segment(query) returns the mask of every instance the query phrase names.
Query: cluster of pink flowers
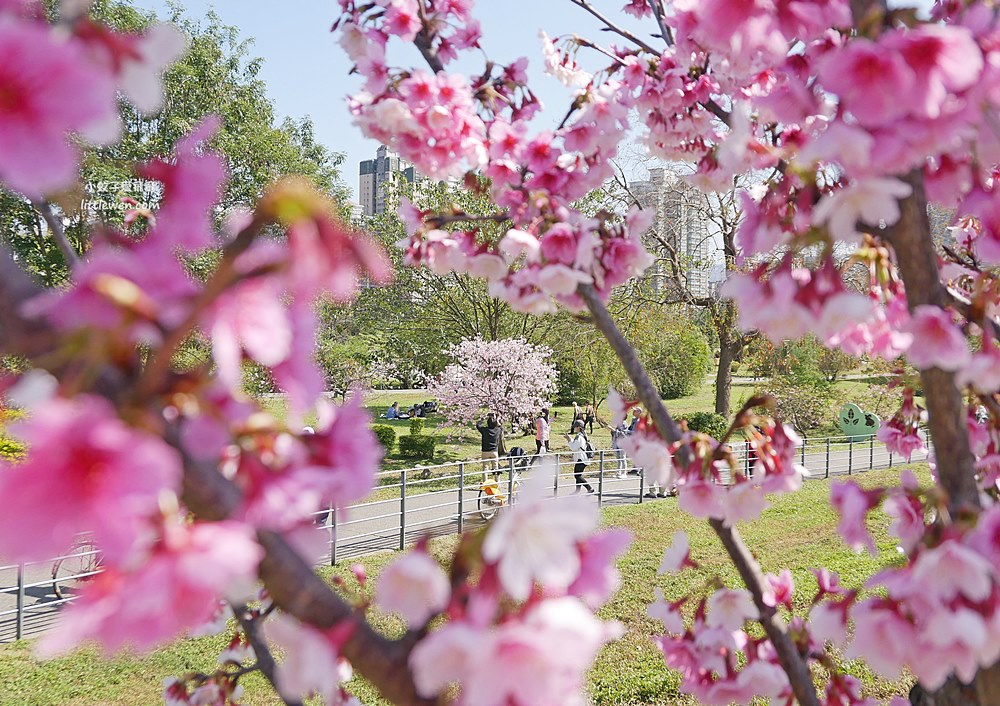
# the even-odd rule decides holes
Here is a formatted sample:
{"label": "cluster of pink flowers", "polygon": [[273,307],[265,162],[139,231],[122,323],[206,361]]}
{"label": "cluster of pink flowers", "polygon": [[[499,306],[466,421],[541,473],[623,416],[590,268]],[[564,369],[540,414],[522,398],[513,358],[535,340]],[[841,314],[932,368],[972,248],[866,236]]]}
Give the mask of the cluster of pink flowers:
{"label": "cluster of pink flowers", "polygon": [[[897,537],[910,559],[906,565],[887,569],[873,576],[865,586],[880,593],[861,599],[855,591],[833,596],[813,610],[822,613],[821,621],[813,620],[814,627],[822,626],[823,638],[845,649],[848,657],[863,657],[878,674],[895,679],[905,665],[928,689],[937,689],[952,673],[967,684],[981,667],[991,666],[1000,656],[1000,575],[997,570],[1000,553],[1000,508],[993,503],[976,516],[927,532],[924,517],[931,508],[912,474],[905,470],[901,488],[863,490],[852,482],[835,486],[835,505],[841,513],[841,532],[849,543],[868,547],[874,554],[874,545],[865,525],[868,513],[885,499],[884,509],[892,518],[890,533]],[[849,620],[853,622],[853,634],[848,641]]]}
{"label": "cluster of pink flowers", "polygon": [[794,266],[790,253],[784,257],[776,269],[769,273],[768,263],[763,263],[750,273],[732,275],[723,286],[724,295],[740,302],[739,325],[742,330],[759,330],[775,343],[788,339],[798,339],[810,333],[825,341],[843,335],[844,331],[868,320],[873,310],[872,301],[864,295],[847,290],[832,257],[828,256],[816,270]]}
{"label": "cluster of pink flowers", "polygon": [[62,27],[48,24],[42,2],[17,2],[0,5],[0,87],[5,96],[0,111],[0,177],[7,185],[33,199],[70,186],[77,177],[80,153],[73,135],[94,146],[116,142],[121,128],[116,96],[120,90],[140,112],[155,112],[161,103],[160,74],[184,50],[184,38],[175,27],[155,24],[143,34],[118,33],[92,22],[87,16],[75,16],[73,5],[63,5]]}
{"label": "cluster of pink flowers", "polygon": [[442,426],[460,427],[475,421],[488,413],[493,413],[506,422],[532,420],[540,408],[549,406],[549,396],[556,392],[558,372],[550,361],[551,349],[529,343],[523,339],[506,339],[487,341],[477,337],[465,339],[444,351],[453,361],[428,386],[428,393],[441,403],[441,410],[445,417]]}
{"label": "cluster of pink flowers", "polygon": [[926,421],[926,412],[916,406],[914,399],[914,393],[912,389],[905,389],[903,395],[903,401],[899,410],[888,420],[881,425],[877,433],[877,439],[885,444],[888,450],[909,460],[914,453],[926,453],[925,436],[921,428],[921,423]]}
{"label": "cluster of pink flowers", "polygon": [[[6,559],[43,560],[67,552],[80,532],[91,535],[102,557],[102,573],[88,584],[39,647],[57,653],[93,638],[111,652],[127,645],[147,650],[211,619],[220,596],[240,600],[253,593],[263,552],[256,539],[260,528],[280,531],[312,561],[316,540],[312,514],[331,506],[343,507],[368,493],[382,453],[359,401],[335,408],[319,399],[323,382],[314,362],[315,300],[326,293],[341,302],[353,297],[362,275],[381,283],[391,275],[385,254],[368,239],[352,233],[335,218],[332,204],[302,182],[287,179],[269,189],[254,215],[238,215],[226,222],[227,237],[218,236],[213,220],[227,175],[223,158],[207,148],[219,122],[210,117],[177,143],[175,154],[137,167],[138,173],[163,185],[163,198],[140,237],[105,228],[72,271],[70,286],[29,300],[23,311],[64,335],[67,347],[98,340],[72,382],[52,386],[28,405],[28,418],[12,431],[31,446],[24,462],[0,467],[0,493],[14,505],[0,517],[0,552]],[[77,171],[76,137],[114,139],[118,121],[117,90],[143,111],[156,110],[160,99],[159,72],[185,45],[177,28],[155,26],[143,35],[121,35],[82,16],[63,16],[59,27],[49,26],[36,2],[0,5],[0,95],[0,132],[19,143],[0,156],[0,180],[31,197],[69,186]],[[182,504],[184,463],[217,463],[243,493],[229,519],[205,522],[190,517]],[[264,365],[287,390],[295,412],[314,408],[319,415],[314,435],[292,432],[242,395],[240,365],[247,358]],[[176,374],[167,363],[177,344],[199,324],[210,334],[221,384]],[[208,283],[200,286],[186,271],[182,258],[211,246],[223,247],[223,260]],[[110,394],[94,376],[100,365],[117,371],[103,382],[133,377],[129,393],[119,389],[117,408],[96,393]],[[288,247],[255,235],[269,223],[285,227]],[[149,345],[149,359],[142,365],[136,355],[136,344]],[[233,696],[217,683],[211,692],[223,700]],[[205,684],[193,703],[212,702]]]}
{"label": "cluster of pink flowers", "polygon": [[[747,590],[722,588],[698,600],[689,624],[680,611],[691,600],[690,596],[674,601],[666,601],[658,586],[655,590],[656,599],[648,608],[648,615],[664,624],[665,635],[654,639],[663,653],[667,665],[681,674],[681,691],[692,695],[701,703],[711,706],[722,706],[732,703],[750,703],[754,697],[768,698],[773,703],[781,703],[793,699],[788,679],[769,640],[750,636],[746,630],[746,623],[758,619],[759,612]],[[687,535],[679,530],[674,536],[672,545],[665,550],[659,574],[674,574],[688,567],[697,568],[698,564],[691,559]],[[773,608],[781,606],[791,610],[795,584],[789,571],[779,575],[766,575],[767,605]]]}
{"label": "cluster of pink flowers", "polygon": [[[798,461],[796,451],[802,444],[802,440],[790,426],[777,423],[770,419],[759,419],[760,431],[752,431],[749,445],[757,459],[749,470],[739,463],[729,447],[705,434],[688,432],[675,444],[666,444],[653,426],[644,416],[631,435],[622,440],[621,446],[638,467],[643,468],[648,482],[662,488],[676,488],[679,492],[679,507],[695,517],[721,519],[726,526],[755,519],[768,507],[766,494],[794,492],[800,488],[806,470]],[[633,405],[615,394],[609,401],[617,419],[622,418]],[[679,452],[683,446],[690,460],[685,466]]]}
{"label": "cluster of pink flowers", "polygon": [[582,686],[586,671],[601,647],[622,634],[622,626],[602,621],[592,614],[616,592],[620,579],[613,560],[626,549],[632,538],[625,529],[597,531],[598,514],[594,505],[579,497],[552,499],[549,494],[555,467],[549,463],[530,475],[515,504],[505,510],[489,528],[482,543],[478,580],[451,587],[441,567],[420,548],[399,558],[382,573],[376,592],[376,603],[384,610],[401,614],[411,628],[420,628],[432,615],[445,614],[449,620],[419,641],[409,660],[419,694],[431,699],[456,683],[461,689],[456,703],[482,705],[583,704]]}
{"label": "cluster of pink flowers", "polygon": [[[529,133],[526,121],[538,106],[524,86],[524,60],[503,68],[498,76],[492,64],[484,75],[471,80],[445,73],[401,72],[397,81],[376,81],[379,76],[393,75],[384,62],[372,67],[370,53],[384,54],[386,13],[365,14],[348,2],[341,20],[344,41],[358,71],[367,78],[365,91],[352,99],[352,108],[360,126],[370,135],[395,147],[429,176],[444,178],[476,169],[491,180],[491,193],[497,206],[506,210],[513,228],[501,242],[480,242],[477,231],[446,231],[424,222],[424,214],[403,205],[408,226],[407,264],[469,272],[490,281],[492,291],[523,310],[539,313],[554,309],[554,301],[579,308],[575,290],[580,283],[592,284],[603,294],[651,264],[639,238],[649,224],[646,218],[631,217],[623,224],[585,218],[573,210],[571,204],[612,176],[610,162],[628,122],[632,88],[615,79],[599,83],[573,63],[570,52],[543,37],[549,71],[581,91],[575,119],[553,132]],[[427,3],[423,12],[429,16],[449,15],[458,22],[473,22],[446,2]],[[441,39],[436,20],[425,23],[432,48]],[[383,38],[376,42],[361,39],[374,35]]]}

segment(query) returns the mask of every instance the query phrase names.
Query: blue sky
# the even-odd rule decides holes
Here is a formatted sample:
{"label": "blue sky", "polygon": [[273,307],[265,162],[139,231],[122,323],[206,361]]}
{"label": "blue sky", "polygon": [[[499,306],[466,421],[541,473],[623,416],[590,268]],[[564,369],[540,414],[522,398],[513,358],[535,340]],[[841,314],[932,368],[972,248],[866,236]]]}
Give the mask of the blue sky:
{"label": "blue sky", "polygon": [[[280,116],[312,116],[319,140],[331,149],[347,154],[342,173],[353,192],[357,191],[358,161],[371,157],[379,144],[364,137],[351,121],[344,98],[358,89],[359,81],[348,73],[350,65],[329,29],[337,15],[335,0],[285,0],[284,4],[254,0],[187,0],[181,3],[189,17],[200,19],[212,7],[225,23],[239,27],[243,36],[255,39],[253,54],[265,59],[261,74]],[[476,14],[484,29],[484,46],[491,58],[505,63],[520,56],[528,56],[532,85],[548,109],[535,122],[541,127],[554,127],[566,112],[568,93],[555,80],[542,74],[538,30],[543,29],[551,36],[572,32],[607,43],[612,41],[589,15],[564,0],[478,0]],[[167,16],[166,0],[135,0],[136,6]],[[595,5],[615,17],[625,0],[595,0]],[[405,53],[389,56],[401,65],[421,65]],[[482,71],[478,59],[461,70]],[[932,0],[917,0],[913,4],[927,8]],[[632,29],[643,31],[643,26],[630,25]]]}
{"label": "blue sky", "polygon": [[[237,0],[187,0],[182,3],[188,17],[199,19],[212,7],[225,23],[238,27],[244,37],[254,37],[253,54],[265,58],[261,74],[280,116],[311,116],[315,122],[318,139],[330,148],[347,154],[343,169],[345,181],[356,193],[358,161],[372,157],[379,143],[365,138],[352,123],[344,98],[358,89],[360,81],[348,74],[350,65],[329,29],[336,16],[336,3],[332,0],[288,0],[284,3]],[[527,55],[534,86],[549,109],[538,120],[543,124],[556,125],[566,111],[568,94],[558,82],[542,73],[538,32],[542,27],[552,36],[571,31],[587,36],[597,36],[597,24],[587,15],[563,0],[479,0],[476,15],[484,26],[485,45],[491,57],[504,62]],[[168,14],[166,0],[134,0],[137,7],[153,10],[164,17]],[[406,52],[395,55],[401,66],[408,58]],[[477,60],[469,68],[481,71],[482,64]],[[419,65],[414,57],[408,57],[412,65]]]}

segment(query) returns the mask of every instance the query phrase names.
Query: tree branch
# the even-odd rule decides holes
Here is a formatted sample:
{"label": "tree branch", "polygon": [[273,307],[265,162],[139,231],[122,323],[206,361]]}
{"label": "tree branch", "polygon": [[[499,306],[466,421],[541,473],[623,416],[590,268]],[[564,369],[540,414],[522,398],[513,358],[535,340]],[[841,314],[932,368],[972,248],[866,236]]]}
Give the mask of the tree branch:
{"label": "tree branch", "polygon": [[[964,506],[975,508],[980,506],[973,459],[965,426],[965,410],[961,392],[955,383],[955,374],[934,367],[920,372],[929,417],[928,424],[934,443],[940,486],[948,493],[950,507],[953,512]],[[947,306],[953,303],[941,281],[926,211],[927,203],[921,173],[914,171],[902,179],[912,187],[912,195],[900,202],[901,219],[885,233],[895,252],[900,273],[904,283],[910,312],[920,305]]]}
{"label": "tree branch", "polygon": [[40,200],[31,200],[33,206],[44,219],[50,230],[57,245],[65,258],[67,266],[71,268],[81,260],[70,243],[66,234],[64,226],[52,207],[48,202]]}
{"label": "tree branch", "polygon": [[605,25],[606,29],[632,42],[644,50],[655,55],[661,54],[648,44],[627,30],[617,25],[591,5],[587,0],[570,0],[570,2],[584,10],[593,16]]}
{"label": "tree branch", "polygon": [[260,633],[259,622],[260,618],[255,618],[247,614],[247,609],[245,605],[231,605],[232,610],[256,656],[256,666],[272,686],[286,706],[303,706],[302,701],[285,699],[278,690],[276,679],[276,664],[269,646],[264,638]]}
{"label": "tree branch", "polygon": [[[787,675],[796,698],[801,706],[819,706],[819,702],[808,666],[799,653],[784,624],[773,607],[764,602],[764,578],[759,566],[735,529],[725,527],[721,521],[711,520],[712,526],[752,595],[760,616],[759,621],[774,646],[783,668]],[[661,437],[670,442],[680,441],[681,430],[662,402],[654,385],[639,361],[637,354],[618,329],[601,299],[591,284],[581,284],[577,291],[591,312],[595,324],[608,340],[635,386],[640,399],[646,407]],[[682,445],[677,452],[684,466],[692,460],[689,449]]]}

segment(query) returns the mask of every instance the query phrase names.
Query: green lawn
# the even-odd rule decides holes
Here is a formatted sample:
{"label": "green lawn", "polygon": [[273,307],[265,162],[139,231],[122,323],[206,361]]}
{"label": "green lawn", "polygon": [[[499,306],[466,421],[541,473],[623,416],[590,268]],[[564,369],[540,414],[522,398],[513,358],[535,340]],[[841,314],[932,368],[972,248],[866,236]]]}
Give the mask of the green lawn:
{"label": "green lawn", "polygon": [[[605,648],[590,673],[589,686],[594,704],[603,706],[694,704],[693,700],[678,693],[678,677],[667,670],[648,636],[657,634],[657,625],[645,615],[646,605],[653,599],[653,586],[661,586],[668,598],[677,598],[717,575],[729,586],[739,586],[738,578],[708,525],[679,512],[673,498],[639,505],[608,507],[603,512],[603,523],[631,528],[637,540],[619,565],[625,583],[616,597],[601,611],[602,618],[622,620],[628,630],[622,640]],[[0,647],[0,706],[133,706],[159,703],[160,683],[164,677],[192,670],[210,671],[226,637],[180,641],[142,658],[120,657],[106,663],[91,649],[43,664],[32,658],[28,641]],[[860,586],[869,575],[898,558],[893,541],[886,535],[887,518],[878,514],[872,530],[881,555],[853,554],[835,536],[836,516],[828,505],[829,481],[808,481],[799,493],[773,499],[773,505],[758,521],[742,526],[740,530],[767,572],[791,568],[797,585],[797,609],[801,611],[816,586],[809,567],[826,566],[840,573],[842,583],[849,587]],[[693,557],[702,565],[698,570],[662,577],[655,575],[663,548],[677,528],[689,533]],[[905,693],[908,683],[884,683],[859,663],[847,663],[846,669],[862,680],[868,694],[883,700],[891,694]],[[253,676],[245,681],[245,704],[252,706],[279,704],[259,677]],[[894,482],[898,477],[899,469],[862,474],[854,479],[867,486]],[[369,706],[383,703],[361,679],[355,679],[350,688]],[[391,635],[399,634],[402,626],[395,618],[374,614],[372,618],[378,628]],[[363,560],[370,577],[375,577],[394,554],[384,553]],[[454,537],[433,540],[432,551],[442,558],[454,550]],[[320,568],[322,576],[341,575],[354,585],[347,567]],[[930,482],[926,465],[917,469],[922,482]]]}

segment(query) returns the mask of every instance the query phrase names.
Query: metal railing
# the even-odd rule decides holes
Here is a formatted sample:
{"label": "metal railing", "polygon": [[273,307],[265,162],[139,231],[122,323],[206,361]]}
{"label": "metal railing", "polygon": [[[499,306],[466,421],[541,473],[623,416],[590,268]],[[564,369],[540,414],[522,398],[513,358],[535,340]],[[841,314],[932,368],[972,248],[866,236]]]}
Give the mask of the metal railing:
{"label": "metal railing", "polygon": [[[345,559],[378,551],[402,549],[425,535],[438,536],[460,532],[487,522],[489,517],[508,503],[517,503],[519,475],[529,473],[539,457],[529,455],[518,458],[503,457],[488,467],[489,461],[472,460],[378,472],[374,490],[361,502],[339,509],[328,508],[316,514],[316,524],[328,532],[328,550],[316,563],[335,565]],[[19,565],[0,565],[0,643],[42,631],[52,623],[61,605],[72,599],[84,579],[94,571],[70,571],[65,568],[68,563],[87,568],[88,548],[84,547],[48,561]],[[906,463],[893,455],[873,437],[857,440],[846,437],[806,439],[797,459],[810,473],[810,479],[847,475]],[[644,502],[649,489],[645,475],[624,453],[610,448],[597,451],[583,474],[594,489],[593,497],[598,506]],[[551,495],[557,497],[577,490],[571,452],[553,452],[545,456],[557,465]],[[753,460],[744,441],[731,444],[738,463],[749,464]],[[55,581],[64,588],[62,599],[54,591],[53,567],[61,558],[64,565]]]}

